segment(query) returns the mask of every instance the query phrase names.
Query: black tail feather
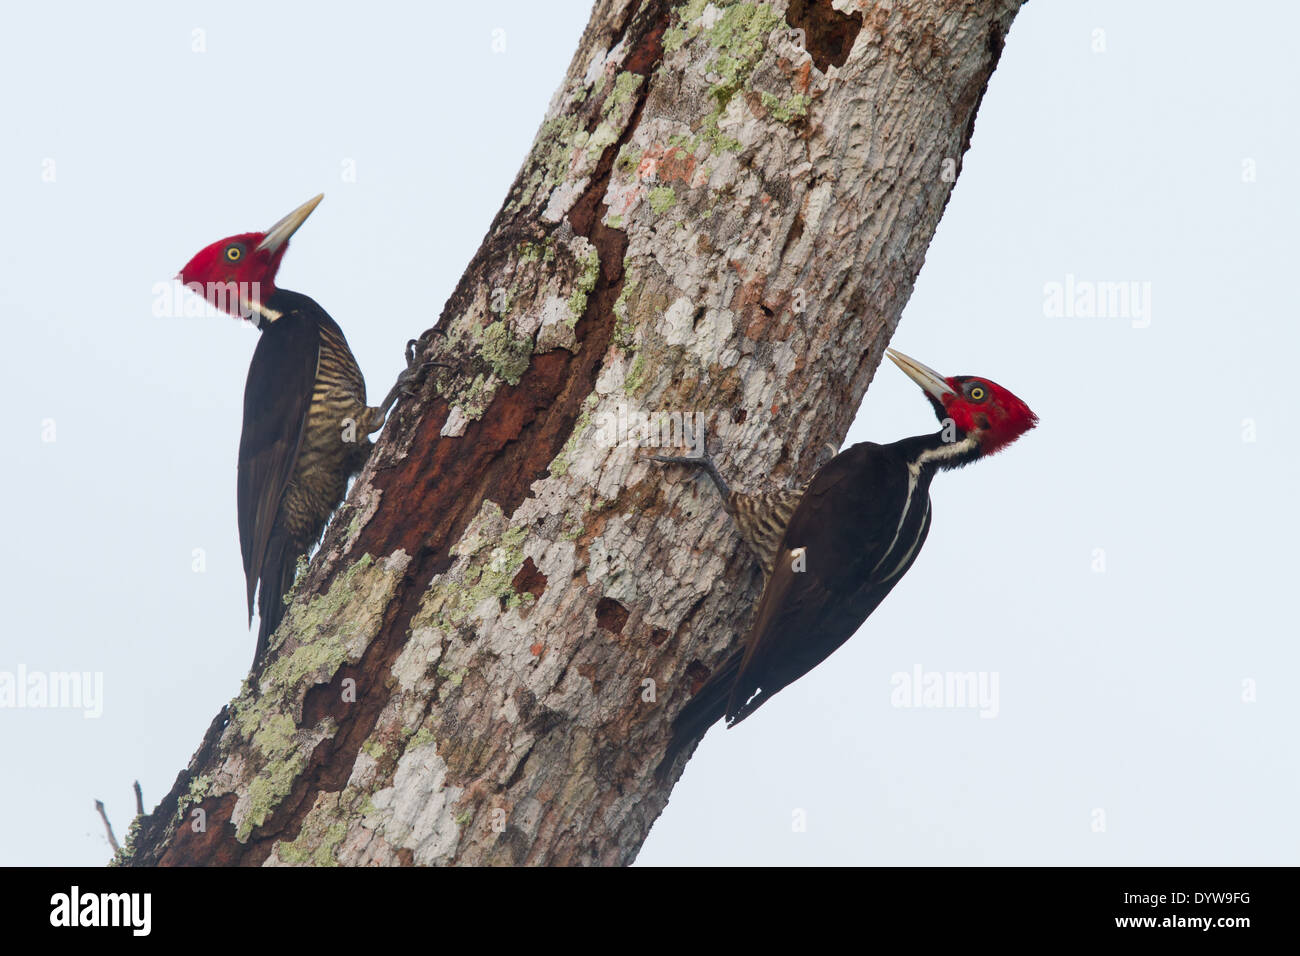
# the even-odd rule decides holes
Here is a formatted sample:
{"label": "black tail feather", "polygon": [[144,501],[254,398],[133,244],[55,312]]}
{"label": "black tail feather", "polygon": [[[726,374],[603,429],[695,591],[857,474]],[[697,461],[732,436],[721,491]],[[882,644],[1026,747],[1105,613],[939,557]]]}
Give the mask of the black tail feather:
{"label": "black tail feather", "polygon": [[712,725],[724,717],[733,686],[738,675],[743,657],[743,653],[737,652],[712,674],[700,689],[683,708],[673,722],[672,737],[664,757],[656,770],[656,777],[661,783],[665,782],[674,764],[683,751],[697,742]]}
{"label": "black tail feather", "polygon": [[259,625],[256,650],[253,665],[257,665],[267,650],[269,639],[283,618],[285,609],[283,599],[292,587],[296,574],[297,556],[284,535],[275,534],[269,541],[260,579],[258,598]]}

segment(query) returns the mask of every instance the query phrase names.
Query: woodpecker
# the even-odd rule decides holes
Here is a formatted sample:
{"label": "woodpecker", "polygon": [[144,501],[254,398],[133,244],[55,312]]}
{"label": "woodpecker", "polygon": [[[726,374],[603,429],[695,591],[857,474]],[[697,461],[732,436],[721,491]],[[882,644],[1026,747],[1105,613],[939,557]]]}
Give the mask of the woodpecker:
{"label": "woodpecker", "polygon": [[940,431],[883,445],[867,442],[853,445],[821,467],[803,492],[784,492],[771,496],[732,493],[709,459],[652,457],[663,462],[692,464],[704,468],[723,493],[726,510],[735,517],[743,537],[764,568],[766,580],[755,618],[743,645],[712,674],[674,720],[672,738],[657,774],[663,779],[679,754],[719,719],[734,727],[778,692],[822,662],[853,635],[915,561],[929,531],[932,514],[929,485],[937,471],[959,468],[1000,451],[1038,423],[1037,416],[1018,397],[985,377],[968,376],[945,377],[891,348],[887,354],[924,392],[941,423]]}
{"label": "woodpecker", "polygon": [[290,239],[323,198],[320,194],[290,212],[265,232],[234,235],[204,247],[181,269],[180,280],[223,312],[250,320],[261,332],[247,375],[237,473],[237,512],[251,626],[255,596],[259,623],[254,665],[261,659],[284,612],[283,598],[293,584],[297,562],[319,538],[330,514],[342,502],[349,479],[361,469],[372,447],[368,436],[382,426],[392,405],[410,386],[416,370],[408,343],[408,366],[381,406],[367,406],[364,378],[338,324],[312,298],[276,286],[276,275]]}

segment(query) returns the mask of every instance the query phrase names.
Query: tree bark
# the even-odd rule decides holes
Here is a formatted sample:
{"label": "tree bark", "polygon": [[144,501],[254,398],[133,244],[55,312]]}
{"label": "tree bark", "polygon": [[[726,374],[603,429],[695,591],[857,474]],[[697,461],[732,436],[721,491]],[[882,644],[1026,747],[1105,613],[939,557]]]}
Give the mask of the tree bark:
{"label": "tree bark", "polygon": [[417,394],[401,402],[298,586],[263,669],[219,715],[170,794],[135,825],[117,861],[132,864],[624,864],[632,861],[669,794],[653,777],[677,710],[746,631],[761,577],[706,479],[644,461],[644,447],[682,441],[637,432],[641,414],[703,415],[718,467],[741,490],[769,490],[806,483],[824,444],[842,441],[901,313],[968,147],[975,113],[1020,0],[775,0],[764,2],[601,0],[505,204],[435,327],[419,339],[420,357],[454,366],[432,369]]}

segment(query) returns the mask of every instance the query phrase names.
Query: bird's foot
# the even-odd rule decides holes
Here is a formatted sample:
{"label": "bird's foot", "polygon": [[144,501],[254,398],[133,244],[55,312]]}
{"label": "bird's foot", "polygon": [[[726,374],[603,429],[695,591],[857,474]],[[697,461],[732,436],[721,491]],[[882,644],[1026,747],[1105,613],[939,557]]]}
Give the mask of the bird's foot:
{"label": "bird's foot", "polygon": [[667,464],[684,464],[690,466],[706,468],[712,463],[710,458],[706,455],[694,456],[674,456],[652,455],[643,455],[645,459]]}
{"label": "bird's foot", "polygon": [[730,496],[730,490],[702,442],[700,454],[696,456],[678,456],[644,455],[646,459],[665,464],[680,464],[703,469],[713,481],[723,496],[724,500]]}
{"label": "bird's foot", "polygon": [[448,363],[419,359],[416,353],[417,340],[411,339],[406,345],[405,352],[407,367],[399,375],[394,385],[379,408],[384,418],[399,398],[413,396],[429,370],[436,367],[448,368],[455,367]]}

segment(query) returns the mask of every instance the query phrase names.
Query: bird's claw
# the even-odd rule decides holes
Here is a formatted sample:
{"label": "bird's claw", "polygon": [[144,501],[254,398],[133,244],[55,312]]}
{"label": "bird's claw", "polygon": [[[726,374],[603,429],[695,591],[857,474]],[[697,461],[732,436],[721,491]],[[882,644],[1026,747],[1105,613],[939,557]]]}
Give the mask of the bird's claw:
{"label": "bird's claw", "polygon": [[418,341],[413,339],[407,342],[404,350],[407,367],[401,372],[385,400],[380,407],[381,417],[386,418],[389,411],[400,397],[410,398],[414,396],[426,373],[433,367],[453,367],[447,363],[419,359],[417,352]]}
{"label": "bird's claw", "polygon": [[705,462],[709,460],[707,455],[699,456],[674,456],[652,455],[643,455],[646,459],[668,464],[683,464],[694,465],[703,467]]}
{"label": "bird's claw", "polygon": [[431,360],[421,360],[417,354],[418,340],[412,339],[406,343],[405,354],[407,367],[398,377],[394,389],[406,398],[414,394],[416,389],[426,373],[434,367],[449,368],[455,367],[448,363]]}
{"label": "bird's claw", "polygon": [[646,458],[651,460],[651,462],[662,462],[665,464],[686,464],[698,462],[699,458],[687,458],[682,455],[682,457],[672,457],[672,455],[642,455],[642,458]]}
{"label": "bird's claw", "polygon": [[407,368],[400,373],[394,386],[394,390],[403,397],[410,397],[415,394],[420,379],[424,370],[422,366],[408,364]]}
{"label": "bird's claw", "polygon": [[725,499],[729,496],[730,492],[729,486],[722,476],[702,442],[700,455],[682,456],[645,455],[644,458],[664,464],[682,464],[703,469],[709,476]]}

